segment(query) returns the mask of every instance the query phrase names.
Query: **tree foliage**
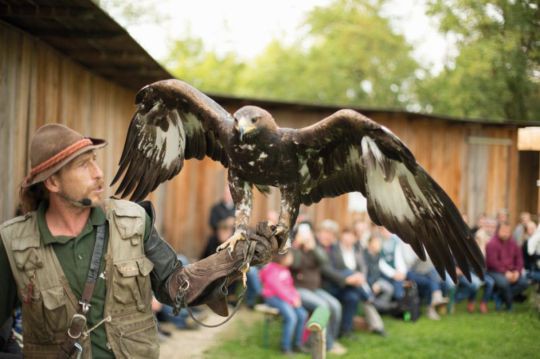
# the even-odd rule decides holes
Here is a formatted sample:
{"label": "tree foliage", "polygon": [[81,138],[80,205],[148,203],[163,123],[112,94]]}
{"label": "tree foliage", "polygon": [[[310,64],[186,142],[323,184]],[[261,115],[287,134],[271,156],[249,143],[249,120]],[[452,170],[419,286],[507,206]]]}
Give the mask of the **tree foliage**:
{"label": "tree foliage", "polygon": [[429,15],[439,17],[441,31],[452,34],[457,37],[459,54],[455,60],[447,64],[444,70],[437,76],[427,79],[419,84],[418,96],[424,108],[432,108],[435,112],[458,116],[494,119],[527,120],[540,120],[540,69],[539,65],[540,17],[538,3],[525,0],[430,0],[429,5]]}
{"label": "tree foliage", "polygon": [[[410,54],[411,48],[402,36],[393,32],[388,20],[378,14],[379,7],[366,0],[337,0],[327,7],[316,8],[307,15],[306,23],[307,33],[292,44],[284,44],[275,39],[262,54],[249,63],[243,63],[230,54],[223,58],[210,51],[204,52],[200,43],[196,51],[190,50],[193,39],[180,42],[171,54],[172,70],[176,75],[208,90],[223,91],[239,95],[283,100],[346,104],[368,106],[403,107],[410,102],[409,94],[414,83],[414,72],[419,66]],[[222,69],[212,69],[216,65]]]}

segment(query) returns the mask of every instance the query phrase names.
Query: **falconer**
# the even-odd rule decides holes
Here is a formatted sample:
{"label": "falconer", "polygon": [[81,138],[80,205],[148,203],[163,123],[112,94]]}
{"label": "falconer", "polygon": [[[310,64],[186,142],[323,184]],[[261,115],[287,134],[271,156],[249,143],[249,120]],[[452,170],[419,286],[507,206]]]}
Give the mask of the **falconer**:
{"label": "falconer", "polygon": [[243,241],[232,251],[222,251],[185,267],[177,260],[176,252],[160,237],[153,224],[155,216],[150,202],[135,203],[116,199],[104,199],[105,187],[103,173],[96,161],[96,151],[107,144],[105,140],[86,137],[61,124],[48,124],[38,129],[31,140],[30,153],[31,170],[21,186],[20,193],[24,215],[3,223],[0,227],[0,284],[0,323],[5,322],[19,302],[22,307],[25,358],[67,358],[80,355],[84,358],[158,358],[159,352],[156,324],[151,308],[152,291],[158,300],[177,308],[205,303],[218,314],[227,315],[223,289],[241,274],[239,270],[247,265],[267,262],[278,247],[278,240],[264,224],[249,233],[249,241]]}

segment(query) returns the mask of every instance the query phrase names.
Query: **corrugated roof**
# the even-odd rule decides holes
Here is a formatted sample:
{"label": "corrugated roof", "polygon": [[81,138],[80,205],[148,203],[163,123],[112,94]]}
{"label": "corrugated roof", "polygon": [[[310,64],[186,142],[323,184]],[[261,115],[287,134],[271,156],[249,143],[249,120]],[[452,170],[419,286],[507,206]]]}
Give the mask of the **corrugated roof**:
{"label": "corrugated roof", "polygon": [[156,61],[129,35],[127,31],[116,22],[105,12],[90,0],[0,0],[0,19],[35,36],[93,72],[121,85],[136,90],[147,84],[162,79],[174,77]]}

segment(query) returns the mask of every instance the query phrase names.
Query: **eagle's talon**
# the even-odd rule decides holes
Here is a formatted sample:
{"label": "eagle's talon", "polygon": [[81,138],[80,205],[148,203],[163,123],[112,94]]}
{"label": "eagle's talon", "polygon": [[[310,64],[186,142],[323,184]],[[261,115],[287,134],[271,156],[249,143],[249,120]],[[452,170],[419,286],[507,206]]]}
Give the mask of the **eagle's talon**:
{"label": "eagle's talon", "polygon": [[229,250],[229,254],[233,253],[237,243],[240,240],[246,240],[246,237],[243,232],[235,232],[232,236],[219,246],[218,245],[217,252],[218,252],[227,248]]}

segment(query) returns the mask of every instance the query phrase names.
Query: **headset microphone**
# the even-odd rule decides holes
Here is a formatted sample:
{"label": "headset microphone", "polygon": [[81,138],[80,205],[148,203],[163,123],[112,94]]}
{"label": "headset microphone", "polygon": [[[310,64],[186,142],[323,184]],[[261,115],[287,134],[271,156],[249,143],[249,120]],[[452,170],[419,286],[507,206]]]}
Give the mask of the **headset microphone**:
{"label": "headset microphone", "polygon": [[91,199],[87,198],[84,198],[78,202],[83,206],[88,207],[92,205],[92,203]]}
{"label": "headset microphone", "polygon": [[92,200],[86,197],[79,200],[74,199],[64,193],[58,192],[58,195],[66,200],[71,203],[77,205],[75,206],[84,207],[90,207],[92,204]]}

